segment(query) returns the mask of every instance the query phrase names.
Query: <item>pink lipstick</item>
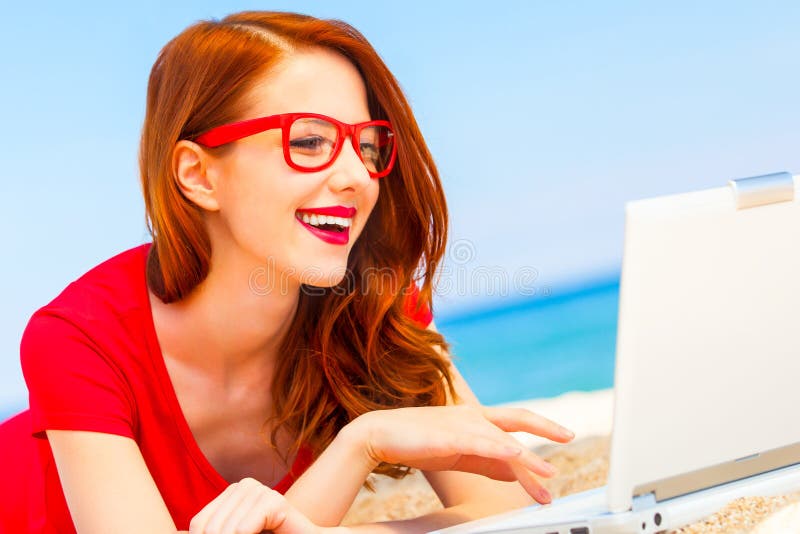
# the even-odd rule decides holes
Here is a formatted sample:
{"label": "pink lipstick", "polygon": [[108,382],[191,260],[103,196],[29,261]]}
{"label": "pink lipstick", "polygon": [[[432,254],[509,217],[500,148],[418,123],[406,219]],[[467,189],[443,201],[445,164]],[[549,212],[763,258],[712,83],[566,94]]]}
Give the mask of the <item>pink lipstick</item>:
{"label": "pink lipstick", "polygon": [[349,240],[349,229],[356,211],[354,207],[336,206],[309,208],[298,209],[295,215],[298,221],[314,235],[327,243],[338,245],[346,245]]}

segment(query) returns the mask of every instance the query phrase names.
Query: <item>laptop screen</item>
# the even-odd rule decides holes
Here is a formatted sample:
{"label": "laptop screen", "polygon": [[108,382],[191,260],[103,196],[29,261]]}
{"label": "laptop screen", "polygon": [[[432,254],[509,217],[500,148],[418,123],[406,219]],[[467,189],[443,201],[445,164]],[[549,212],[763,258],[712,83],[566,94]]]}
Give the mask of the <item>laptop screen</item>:
{"label": "laptop screen", "polygon": [[[737,461],[741,465],[767,451],[783,450],[800,442],[800,429],[792,412],[800,405],[800,336],[796,333],[800,318],[800,190],[789,199],[738,209],[734,189],[728,187],[630,202],[627,207],[615,374],[615,409],[608,488],[609,507],[613,512],[629,509],[635,491],[656,491],[659,482],[681,480],[669,493],[691,491],[741,477],[734,468],[723,468],[714,476],[690,476],[709,468]],[[798,462],[799,447],[789,448],[789,456],[778,461]]]}

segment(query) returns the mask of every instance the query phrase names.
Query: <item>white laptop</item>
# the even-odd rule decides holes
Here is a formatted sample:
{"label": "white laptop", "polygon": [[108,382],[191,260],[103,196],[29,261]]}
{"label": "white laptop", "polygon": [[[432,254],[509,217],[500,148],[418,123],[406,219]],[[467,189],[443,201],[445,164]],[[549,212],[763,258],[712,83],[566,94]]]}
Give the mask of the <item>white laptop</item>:
{"label": "white laptop", "polygon": [[800,226],[800,179],[786,172],[731,181],[727,187],[629,202],[626,207],[626,224],[617,339],[614,416],[608,482],[605,487],[555,500],[550,506],[534,506],[436,531],[441,534],[494,532],[555,534],[648,533],[679,527],[701,519],[741,496],[773,495],[800,491]]}

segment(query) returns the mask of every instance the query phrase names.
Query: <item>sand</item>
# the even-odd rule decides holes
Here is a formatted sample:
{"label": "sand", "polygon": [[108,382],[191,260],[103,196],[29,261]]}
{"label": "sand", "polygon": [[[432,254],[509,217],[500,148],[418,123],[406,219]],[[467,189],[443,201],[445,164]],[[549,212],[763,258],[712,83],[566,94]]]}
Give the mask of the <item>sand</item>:
{"label": "sand", "polygon": [[[559,475],[543,482],[555,498],[605,485],[608,469],[608,456],[613,396],[610,390],[589,393],[570,393],[557,398],[517,403],[553,419],[572,429],[578,437],[568,445],[553,446],[543,439],[525,436],[521,441],[558,467]],[[770,497],[754,497],[738,499],[702,521],[671,531],[675,534],[694,534],[698,533],[721,534],[785,534],[800,531],[800,492],[789,495]],[[441,503],[422,475],[415,473],[398,482],[386,477],[372,477],[376,493],[363,489],[342,523],[350,524],[416,517],[442,508]]]}

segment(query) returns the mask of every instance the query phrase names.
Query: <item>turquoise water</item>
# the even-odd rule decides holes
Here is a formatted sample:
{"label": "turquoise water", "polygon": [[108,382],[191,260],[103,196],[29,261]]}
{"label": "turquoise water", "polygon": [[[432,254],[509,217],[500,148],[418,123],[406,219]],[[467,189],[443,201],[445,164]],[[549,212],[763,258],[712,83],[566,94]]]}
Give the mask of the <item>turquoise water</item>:
{"label": "turquoise water", "polygon": [[457,367],[483,403],[490,404],[533,398],[554,396],[567,391],[578,390],[588,391],[612,387],[613,378],[619,286],[617,279],[560,292],[551,297],[526,300],[509,305],[462,316],[437,319],[437,327],[451,344]]}

